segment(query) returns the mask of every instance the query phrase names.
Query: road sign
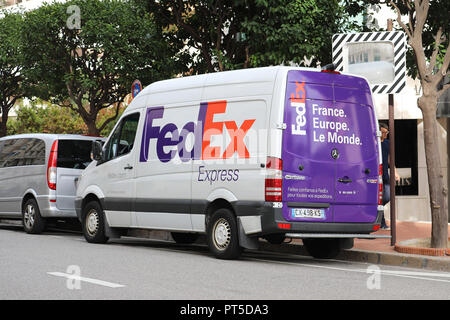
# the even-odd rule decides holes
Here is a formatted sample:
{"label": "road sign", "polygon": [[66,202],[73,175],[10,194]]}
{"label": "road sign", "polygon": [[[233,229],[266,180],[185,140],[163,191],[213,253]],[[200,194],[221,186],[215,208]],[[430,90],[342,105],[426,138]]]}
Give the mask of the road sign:
{"label": "road sign", "polygon": [[134,98],[135,98],[139,93],[142,89],[142,85],[140,81],[139,80],[135,80],[132,85],[131,91],[133,99]]}
{"label": "road sign", "polygon": [[396,31],[388,31],[386,32],[374,32],[339,34],[335,34],[332,39],[333,59],[337,71],[363,76],[368,79],[370,85],[373,93],[386,94],[400,93],[406,84],[406,36],[404,32]]}

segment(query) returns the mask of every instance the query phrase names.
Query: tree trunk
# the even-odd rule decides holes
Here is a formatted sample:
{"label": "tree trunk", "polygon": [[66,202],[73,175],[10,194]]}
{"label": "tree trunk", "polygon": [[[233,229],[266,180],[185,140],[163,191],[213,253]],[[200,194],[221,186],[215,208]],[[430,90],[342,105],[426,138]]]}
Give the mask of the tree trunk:
{"label": "tree trunk", "polygon": [[3,137],[7,135],[7,128],[8,112],[3,110],[2,113],[2,119],[0,123],[0,137]]}
{"label": "tree trunk", "polygon": [[88,135],[93,136],[100,136],[100,132],[96,125],[95,119],[94,121],[90,120],[85,120],[85,123],[88,129]]}
{"label": "tree trunk", "polygon": [[[423,96],[419,98],[418,103],[420,109],[422,110],[423,118],[425,154],[426,159],[430,200],[432,224],[431,247],[436,248],[446,248],[448,237],[448,216],[446,196],[447,192],[444,185],[444,178],[441,165],[439,150],[439,146],[438,123],[436,119],[437,98],[432,96]],[[427,91],[424,86],[424,93]]]}

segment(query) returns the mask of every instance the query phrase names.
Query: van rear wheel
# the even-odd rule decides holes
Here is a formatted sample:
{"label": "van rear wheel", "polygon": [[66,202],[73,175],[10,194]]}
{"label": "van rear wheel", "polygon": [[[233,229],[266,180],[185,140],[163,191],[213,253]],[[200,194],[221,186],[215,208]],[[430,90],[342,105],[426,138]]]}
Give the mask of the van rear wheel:
{"label": "van rear wheel", "polygon": [[328,238],[323,239],[319,238],[315,239],[308,238],[310,239],[304,239],[302,240],[305,247],[309,254],[315,258],[320,259],[332,259],[336,257],[340,253],[341,249],[341,243],[340,239],[326,239]]}
{"label": "van rear wheel", "polygon": [[25,232],[32,234],[40,234],[45,230],[46,226],[46,219],[41,216],[39,208],[37,203],[35,199],[31,198],[26,201],[23,207],[22,214],[22,219]]}
{"label": "van rear wheel", "polygon": [[100,205],[97,201],[90,201],[85,207],[83,211],[82,231],[87,242],[94,243],[105,243],[108,241],[108,237],[106,237],[105,230],[104,214],[102,209]]}
{"label": "van rear wheel", "polygon": [[242,249],[239,245],[237,222],[235,217],[230,210],[223,208],[214,212],[207,226],[207,240],[209,248],[216,258],[223,259],[236,259],[240,256]]}

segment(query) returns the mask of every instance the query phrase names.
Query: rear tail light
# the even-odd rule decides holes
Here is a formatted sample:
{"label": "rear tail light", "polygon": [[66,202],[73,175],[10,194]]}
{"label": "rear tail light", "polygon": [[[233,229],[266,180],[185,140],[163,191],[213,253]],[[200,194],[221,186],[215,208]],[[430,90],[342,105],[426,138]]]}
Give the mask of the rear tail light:
{"label": "rear tail light", "polygon": [[336,74],[340,74],[341,73],[337,71],[327,70],[321,70],[321,72],[328,73]]}
{"label": "rear tail light", "polygon": [[282,202],[282,160],[278,158],[272,157],[268,157],[266,166],[267,170],[265,182],[265,200],[269,202]]}
{"label": "rear tail light", "polygon": [[50,153],[48,162],[47,175],[47,179],[48,187],[52,190],[56,190],[57,169],[57,158],[58,140],[55,140],[52,146]]}
{"label": "rear tail light", "polygon": [[283,229],[285,229],[290,230],[291,228],[291,224],[287,223],[278,223],[278,228]]}
{"label": "rear tail light", "polygon": [[382,178],[383,174],[383,166],[381,163],[379,166],[378,189],[378,205],[382,205],[383,203],[383,182]]}

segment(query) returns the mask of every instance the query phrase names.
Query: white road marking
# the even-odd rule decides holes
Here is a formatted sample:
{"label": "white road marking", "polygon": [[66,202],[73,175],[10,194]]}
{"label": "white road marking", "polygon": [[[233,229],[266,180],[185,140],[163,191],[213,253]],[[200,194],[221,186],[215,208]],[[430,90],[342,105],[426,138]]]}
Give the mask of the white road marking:
{"label": "white road marking", "polygon": [[[380,269],[379,272],[382,275],[386,275],[400,277],[417,279],[431,281],[443,282],[450,283],[450,280],[440,279],[431,278],[432,277],[437,277],[450,278],[450,273],[437,273],[427,272],[407,271],[385,270]],[[282,264],[287,265],[309,267],[313,268],[326,269],[340,271],[352,272],[359,273],[369,273],[367,269],[361,269],[343,268],[327,266],[300,263],[290,262],[284,262],[264,259],[247,257],[247,259],[258,261],[274,263]],[[426,277],[431,277],[427,279]]]}
{"label": "white road marking", "polygon": [[67,278],[68,279],[78,281],[82,281],[90,283],[107,287],[112,288],[118,288],[125,287],[125,285],[118,284],[101,280],[84,277],[83,277],[76,275],[59,272],[47,272],[47,274],[54,276]]}

